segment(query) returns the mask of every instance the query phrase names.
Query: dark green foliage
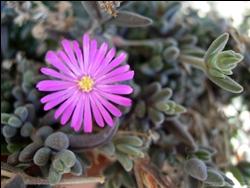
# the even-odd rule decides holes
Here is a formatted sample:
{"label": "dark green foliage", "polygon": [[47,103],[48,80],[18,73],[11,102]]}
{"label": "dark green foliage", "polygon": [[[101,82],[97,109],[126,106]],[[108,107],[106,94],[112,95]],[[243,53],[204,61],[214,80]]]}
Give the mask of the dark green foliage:
{"label": "dark green foliage", "polygon": [[206,178],[205,183],[211,186],[220,187],[224,185],[225,184],[223,176],[218,172],[216,170],[212,169],[208,169],[207,172],[207,180]]}
{"label": "dark green foliage", "polygon": [[45,141],[45,145],[51,148],[59,151],[65,149],[67,149],[69,146],[69,140],[67,136],[67,135],[61,132],[56,132],[52,134],[47,137]]}
{"label": "dark green foliage", "polygon": [[208,176],[207,169],[207,168],[204,162],[198,159],[194,158],[191,159],[185,162],[185,167],[186,173],[187,173],[194,178],[199,180],[202,181],[206,180]]}
{"label": "dark green foliage", "polygon": [[42,147],[44,148],[39,148],[41,149],[37,150],[33,158],[35,164],[39,166],[45,166],[47,164],[50,157],[51,151],[49,148],[45,147]]}

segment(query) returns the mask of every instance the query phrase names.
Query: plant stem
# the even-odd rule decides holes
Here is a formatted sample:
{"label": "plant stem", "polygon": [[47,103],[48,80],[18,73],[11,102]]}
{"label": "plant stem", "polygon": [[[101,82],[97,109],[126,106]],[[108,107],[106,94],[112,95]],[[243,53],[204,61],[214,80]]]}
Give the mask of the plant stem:
{"label": "plant stem", "polygon": [[[20,175],[23,179],[25,184],[28,185],[49,185],[49,183],[47,179],[45,179],[37,177],[33,177],[28,175],[22,171],[5,163],[1,162],[1,176],[5,177],[12,178],[17,175]],[[61,180],[58,184],[59,185],[74,184],[93,183],[104,183],[105,179],[105,177],[103,176],[99,176],[95,177],[80,177],[66,178]]]}
{"label": "plant stem", "polygon": [[15,174],[11,172],[1,169],[1,176],[9,177],[10,178],[14,176]]}
{"label": "plant stem", "polygon": [[69,185],[74,184],[90,183],[99,183],[103,184],[105,180],[105,177],[103,176],[99,176],[101,177],[90,177],[82,178],[76,177],[78,178],[62,179],[62,181],[58,184],[62,185],[71,184]]}
{"label": "plant stem", "polygon": [[190,64],[191,65],[205,72],[206,70],[206,66],[203,59],[201,58],[196,57],[188,55],[180,55],[179,58],[182,63]]}
{"label": "plant stem", "polygon": [[[105,180],[105,178],[104,176],[100,176],[98,177],[82,177],[66,178],[61,180],[57,185],[71,185],[76,184],[93,183],[99,183],[103,184]],[[25,184],[28,185],[49,185],[49,184],[48,180],[41,178],[36,177],[32,177],[28,175],[21,173],[15,173],[11,172],[1,169],[1,176],[5,176],[6,177],[11,178],[18,174],[22,176],[23,179]]]}

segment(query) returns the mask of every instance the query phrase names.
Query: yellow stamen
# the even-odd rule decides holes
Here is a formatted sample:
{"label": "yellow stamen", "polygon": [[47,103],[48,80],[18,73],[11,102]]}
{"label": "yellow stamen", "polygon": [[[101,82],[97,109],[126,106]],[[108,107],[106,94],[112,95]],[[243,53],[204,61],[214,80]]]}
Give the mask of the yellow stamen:
{"label": "yellow stamen", "polygon": [[80,88],[81,89],[85,92],[90,92],[93,88],[94,83],[93,79],[89,76],[84,76],[80,79],[82,80],[79,80],[78,84]]}

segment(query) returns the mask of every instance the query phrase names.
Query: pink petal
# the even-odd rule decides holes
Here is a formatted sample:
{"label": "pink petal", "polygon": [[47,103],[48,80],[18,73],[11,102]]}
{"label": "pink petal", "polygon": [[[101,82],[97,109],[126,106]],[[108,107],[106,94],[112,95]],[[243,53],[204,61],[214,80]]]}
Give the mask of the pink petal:
{"label": "pink petal", "polygon": [[100,127],[104,127],[104,122],[101,114],[98,107],[97,106],[94,99],[93,99],[91,95],[89,95],[90,99],[90,103],[93,114],[96,122]]}
{"label": "pink petal", "polygon": [[103,75],[105,74],[119,65],[123,62],[124,62],[127,56],[127,54],[123,52],[122,53],[108,64],[103,70],[100,74],[99,76]]}
{"label": "pink petal", "polygon": [[76,67],[78,64],[74,55],[74,53],[72,49],[72,46],[71,41],[65,39],[61,41],[62,47],[63,45],[64,50],[68,56],[70,60],[70,62],[74,64]]}
{"label": "pink petal", "polygon": [[98,51],[94,62],[92,67],[90,69],[90,73],[95,72],[96,70],[100,65],[101,62],[102,64],[103,59],[106,54],[108,47],[107,43],[103,43]]}
{"label": "pink petal", "polygon": [[78,103],[73,114],[71,125],[71,127],[73,127],[75,131],[79,131],[81,127],[83,120],[83,111],[84,107],[85,97],[83,94],[82,97],[79,99],[82,101],[78,102]]}
{"label": "pink petal", "polygon": [[45,75],[49,76],[63,80],[68,81],[72,81],[72,77],[66,76],[65,75],[58,72],[53,69],[47,68],[41,68],[40,71]]}
{"label": "pink petal", "polygon": [[93,128],[92,125],[92,115],[91,113],[90,102],[87,94],[86,97],[85,105],[84,114],[84,132],[87,133],[91,133]]}
{"label": "pink petal", "polygon": [[[102,115],[102,116],[107,123],[108,125],[112,127],[114,124],[114,122],[112,118],[105,108],[103,106],[98,100],[95,100],[95,102],[97,106],[97,107],[101,113]],[[94,93],[93,91],[92,93]]]}
{"label": "pink petal", "polygon": [[56,54],[56,53],[52,51],[48,51],[46,54],[46,58],[45,56],[46,61],[52,65],[56,68],[69,76],[73,78],[77,78],[76,77],[67,66],[62,63],[62,62]]}
{"label": "pink petal", "polygon": [[73,41],[73,48],[77,58],[78,64],[78,65],[80,68],[82,73],[85,73],[84,66],[83,58],[83,54],[82,54],[81,50],[77,41]]}
{"label": "pink petal", "polygon": [[90,50],[90,40],[88,34],[84,34],[83,39],[83,45],[84,61],[84,70],[87,70],[89,62]]}
{"label": "pink petal", "polygon": [[58,56],[62,59],[67,66],[71,69],[74,74],[78,76],[81,75],[81,71],[80,73],[78,66],[77,68],[77,65],[73,64],[67,56],[62,50],[59,50],[58,52]]}
{"label": "pink petal", "polygon": [[96,76],[103,71],[103,70],[114,57],[116,52],[115,48],[111,48],[113,49],[110,49],[103,61],[100,65],[100,67],[96,69],[98,70],[93,73],[94,78]]}
{"label": "pink petal", "polygon": [[98,99],[101,104],[110,112],[114,115],[114,116],[119,117],[122,115],[122,112],[111,103],[109,102],[105,99],[101,97],[98,93],[97,91],[95,94],[96,99]]}
{"label": "pink petal", "polygon": [[110,72],[102,76],[97,78],[96,81],[97,82],[100,80],[104,80],[112,77],[117,75],[121,75],[123,73],[127,72],[129,70],[130,66],[128,65],[123,65],[125,66],[120,66],[122,67],[117,68]]}
{"label": "pink petal", "polygon": [[104,92],[106,92],[116,94],[131,94],[133,92],[133,88],[127,85],[97,85],[98,86],[96,87]]}
{"label": "pink petal", "polygon": [[68,88],[70,89],[63,90],[56,92],[54,92],[45,96],[43,98],[42,97],[40,101],[42,102],[40,103],[45,103],[58,98],[69,93],[72,94],[73,94],[73,89],[75,88]]}
{"label": "pink petal", "polygon": [[89,63],[87,67],[87,74],[91,73],[90,72],[90,68],[95,60],[96,55],[97,51],[97,42],[95,39],[91,41],[90,48],[90,58]]}
{"label": "pink petal", "polygon": [[80,96],[78,92],[79,91],[77,91],[73,93],[71,97],[69,97],[66,101],[62,103],[56,111],[54,115],[56,120],[65,110],[65,109],[69,107],[70,104],[71,106],[71,104],[76,102],[77,101],[78,101],[79,96]]}
{"label": "pink petal", "polygon": [[76,106],[77,102],[80,102],[77,100],[72,100],[74,101],[70,104],[71,105],[67,107],[63,113],[61,120],[61,124],[64,125],[68,122]]}
{"label": "pink petal", "polygon": [[118,82],[130,80],[134,77],[134,71],[128,71],[128,72],[118,75],[114,76],[110,78],[107,78],[104,80],[99,81],[98,83],[103,84],[108,84]]}
{"label": "pink petal", "polygon": [[35,86],[39,89],[37,90],[44,91],[55,91],[67,89],[70,87],[74,87],[75,85],[75,83],[71,82],[55,80],[45,80],[41,81]]}
{"label": "pink petal", "polygon": [[69,98],[72,94],[72,92],[67,92],[69,93],[66,93],[63,95],[59,97],[49,101],[49,102],[45,104],[44,109],[46,111],[51,109],[64,101]]}
{"label": "pink petal", "polygon": [[97,91],[101,94],[100,95],[113,102],[120,105],[125,106],[131,106],[132,102],[132,100],[128,98],[121,96],[108,93],[104,92],[101,91],[101,90]]}

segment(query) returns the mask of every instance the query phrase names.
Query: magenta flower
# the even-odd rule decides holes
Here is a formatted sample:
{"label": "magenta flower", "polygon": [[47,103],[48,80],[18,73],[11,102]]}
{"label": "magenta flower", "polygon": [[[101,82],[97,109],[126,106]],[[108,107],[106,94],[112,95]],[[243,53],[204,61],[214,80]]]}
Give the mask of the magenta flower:
{"label": "magenta flower", "polygon": [[115,57],[116,51],[114,47],[108,50],[108,46],[105,42],[98,48],[97,42],[94,38],[92,41],[86,33],[83,37],[83,48],[81,49],[77,41],[62,40],[62,46],[64,50],[60,50],[56,52],[48,51],[46,55],[46,61],[52,65],[55,69],[49,68],[41,68],[41,72],[45,75],[52,77],[52,79],[40,81],[37,85],[38,90],[48,92],[52,92],[41,99],[41,103],[45,103],[44,110],[49,110],[57,106],[59,106],[55,112],[55,119],[61,117],[61,124],[64,125],[71,119],[71,126],[75,131],[79,131],[83,127],[84,132],[92,132],[93,127],[92,124],[94,120],[100,127],[104,127],[105,125],[114,126],[114,121],[112,116],[119,117],[123,114],[115,105],[129,106],[132,104],[132,100],[121,95],[123,95],[132,93],[133,89],[129,86],[119,82],[130,80],[134,77],[134,71],[131,71],[129,65],[120,65],[126,60],[126,53],[123,52],[119,55]]}

